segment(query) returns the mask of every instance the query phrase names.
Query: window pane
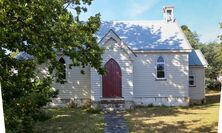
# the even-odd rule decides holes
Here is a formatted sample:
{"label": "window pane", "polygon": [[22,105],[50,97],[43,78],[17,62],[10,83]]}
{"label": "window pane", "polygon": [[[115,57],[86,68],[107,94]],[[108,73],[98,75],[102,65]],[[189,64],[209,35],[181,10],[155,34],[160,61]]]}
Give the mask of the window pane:
{"label": "window pane", "polygon": [[159,56],[157,60],[157,78],[164,78],[165,77],[164,66],[164,60],[162,56]]}
{"label": "window pane", "polygon": [[59,61],[61,65],[59,71],[59,75],[58,75],[60,79],[66,79],[66,67],[65,60],[61,57]]}
{"label": "window pane", "polygon": [[164,64],[157,64],[157,70],[164,70]]}
{"label": "window pane", "polygon": [[63,70],[62,79],[66,79],[66,65],[64,63],[63,68]]}
{"label": "window pane", "polygon": [[189,76],[189,80],[193,80],[194,78],[194,76]]}
{"label": "window pane", "polygon": [[194,81],[189,81],[189,85],[194,85]]}
{"label": "window pane", "polygon": [[189,85],[195,85],[194,78],[194,76],[189,76]]}
{"label": "window pane", "polygon": [[157,71],[157,78],[164,78],[165,76],[165,75],[164,71]]}
{"label": "window pane", "polygon": [[157,60],[157,62],[164,62],[164,60],[162,56],[160,56]]}

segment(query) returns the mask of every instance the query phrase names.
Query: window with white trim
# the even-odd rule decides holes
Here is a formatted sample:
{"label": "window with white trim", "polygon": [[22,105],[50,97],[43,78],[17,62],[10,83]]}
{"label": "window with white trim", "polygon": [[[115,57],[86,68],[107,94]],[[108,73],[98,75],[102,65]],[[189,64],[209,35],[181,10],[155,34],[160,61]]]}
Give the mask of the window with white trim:
{"label": "window with white trim", "polygon": [[195,76],[194,75],[190,75],[189,78],[189,86],[195,86]]}
{"label": "window with white trim", "polygon": [[157,68],[156,66],[157,70],[157,75],[156,73],[157,79],[164,79],[165,77],[165,71],[164,64],[164,60],[162,56],[159,56],[157,60]]}

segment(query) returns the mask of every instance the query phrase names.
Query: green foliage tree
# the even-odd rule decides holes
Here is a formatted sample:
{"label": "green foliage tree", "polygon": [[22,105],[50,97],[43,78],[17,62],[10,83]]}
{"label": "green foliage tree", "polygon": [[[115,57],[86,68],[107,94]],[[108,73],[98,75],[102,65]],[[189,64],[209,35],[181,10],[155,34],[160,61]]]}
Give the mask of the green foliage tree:
{"label": "green foliage tree", "polygon": [[186,36],[188,40],[194,49],[200,49],[203,53],[205,57],[208,62],[209,65],[206,70],[206,85],[208,89],[220,89],[220,84],[217,80],[217,78],[220,73],[222,69],[222,49],[221,44],[214,42],[206,44],[200,43],[199,40],[198,35],[194,32],[191,31],[186,25],[182,25],[181,28]]}
{"label": "green foliage tree", "polygon": [[[218,55],[218,59],[222,64],[222,35],[219,36],[221,42],[220,43]],[[222,23],[220,23],[220,28],[222,28]],[[220,72],[221,76],[222,74],[222,69]]]}
{"label": "green foliage tree", "polygon": [[220,83],[221,82],[217,81],[217,77],[219,76],[222,69],[222,62],[220,57],[219,56],[221,44],[215,42],[204,45],[201,45],[201,50],[203,53],[205,57],[209,64],[206,70],[206,85],[208,89],[215,90],[220,90]]}
{"label": "green foliage tree", "polygon": [[[98,29],[100,25],[100,15],[91,16],[87,21],[83,22],[78,19],[81,12],[86,12],[86,6],[91,4],[92,0],[15,0],[11,1],[7,0],[1,0],[0,5],[0,81],[2,85],[4,112],[6,128],[7,132],[32,132],[32,123],[42,118],[39,117],[42,112],[41,108],[47,104],[56,94],[51,86],[52,76],[47,76],[40,78],[38,76],[39,72],[35,71],[39,65],[46,63],[51,75],[55,69],[61,68],[61,64],[56,59],[56,53],[61,52],[72,60],[71,66],[80,66],[84,67],[88,65],[97,69],[101,75],[104,71],[101,65],[101,55],[103,51],[98,45],[96,41],[95,33]],[[9,52],[13,53],[24,52],[32,56],[32,59],[16,59],[14,54],[10,55]],[[72,15],[66,8],[72,5],[76,12],[76,16]]]}
{"label": "green foliage tree", "polygon": [[198,35],[197,33],[191,31],[188,27],[189,26],[183,25],[182,24],[181,28],[183,31],[189,42],[194,49],[198,49],[200,44],[199,40]]}
{"label": "green foliage tree", "polygon": [[221,63],[219,57],[218,53],[220,52],[220,44],[218,43],[210,43],[206,45],[202,45],[201,48],[201,50],[203,53],[205,57],[208,62],[209,65],[206,72],[206,76],[211,79],[216,80],[217,80],[217,78],[219,74],[222,67],[222,61]]}

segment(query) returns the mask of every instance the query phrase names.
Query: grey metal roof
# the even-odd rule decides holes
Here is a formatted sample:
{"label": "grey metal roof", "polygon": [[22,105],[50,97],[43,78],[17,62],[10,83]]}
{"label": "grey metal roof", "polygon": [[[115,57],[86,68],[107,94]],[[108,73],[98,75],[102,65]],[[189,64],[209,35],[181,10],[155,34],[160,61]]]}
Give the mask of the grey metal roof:
{"label": "grey metal roof", "polygon": [[172,22],[168,23],[164,21],[111,21],[109,22],[102,22],[101,26],[99,30],[96,35],[97,35],[99,41],[105,36],[107,32],[111,29],[121,38],[126,45],[133,50],[177,50],[192,49],[186,38],[180,28],[176,22]]}
{"label": "grey metal roof", "polygon": [[205,58],[200,50],[191,50],[193,51],[189,53],[189,65],[192,66],[202,66],[207,67],[208,65],[208,64]]}
{"label": "grey metal roof", "polygon": [[29,53],[23,52],[21,52],[17,54],[16,57],[17,60],[32,60],[33,58],[33,56],[28,54]]}

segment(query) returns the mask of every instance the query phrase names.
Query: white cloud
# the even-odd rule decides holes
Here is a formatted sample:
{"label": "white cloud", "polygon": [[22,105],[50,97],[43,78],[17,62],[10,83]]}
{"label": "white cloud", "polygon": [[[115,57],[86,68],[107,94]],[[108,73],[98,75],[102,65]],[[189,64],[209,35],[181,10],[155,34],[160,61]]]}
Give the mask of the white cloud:
{"label": "white cloud", "polygon": [[215,33],[202,33],[199,38],[200,38],[200,41],[204,43],[215,42],[213,41],[220,42],[220,39],[217,37],[221,34]]}
{"label": "white cloud", "polygon": [[219,38],[217,37],[220,35],[222,35],[222,32],[220,28],[215,26],[216,27],[212,26],[207,26],[201,29],[202,30],[197,30],[197,33],[200,33],[199,36],[200,41],[204,43],[212,42],[217,41],[215,42],[220,42]]}
{"label": "white cloud", "polygon": [[140,15],[149,10],[161,1],[159,0],[129,0],[128,6],[129,15],[134,17]]}

